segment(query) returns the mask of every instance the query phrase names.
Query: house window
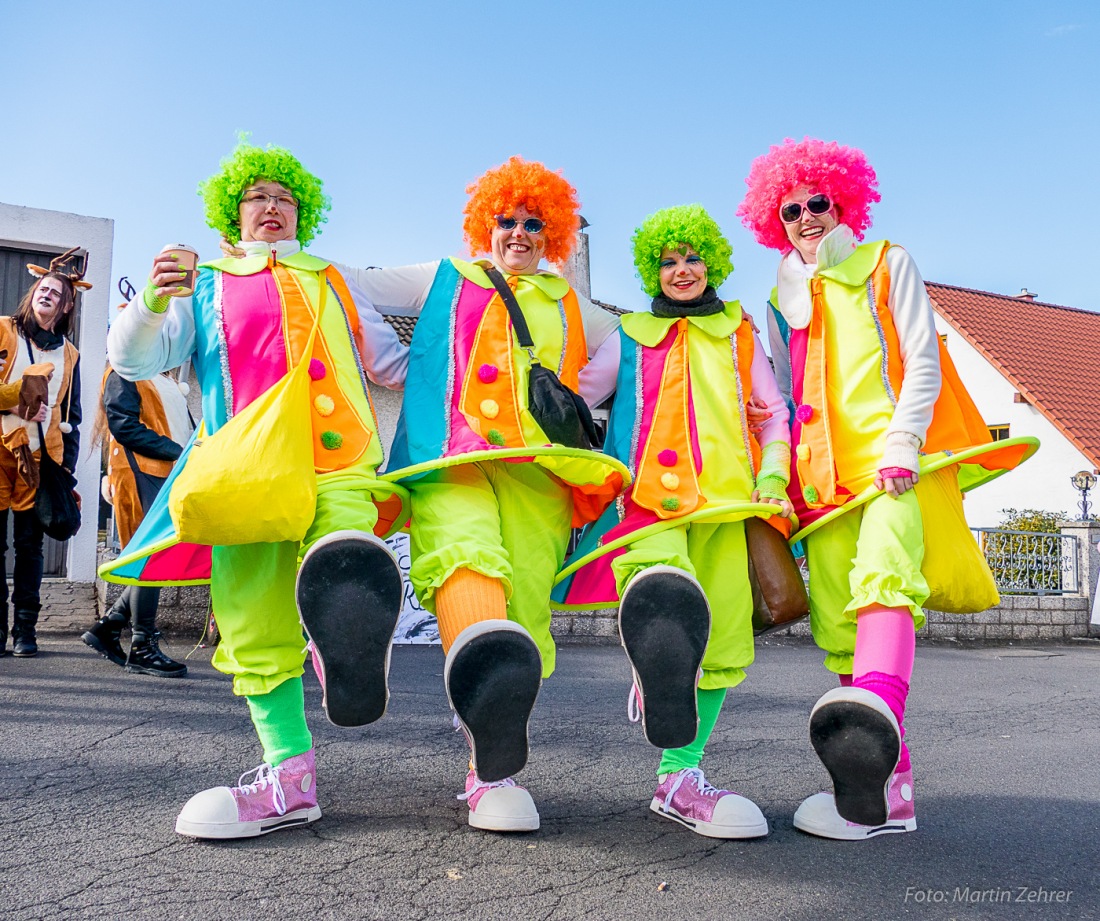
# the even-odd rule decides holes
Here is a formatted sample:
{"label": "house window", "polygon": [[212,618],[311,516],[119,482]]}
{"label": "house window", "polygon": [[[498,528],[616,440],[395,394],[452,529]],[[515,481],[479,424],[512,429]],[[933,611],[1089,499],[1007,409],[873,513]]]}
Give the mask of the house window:
{"label": "house window", "polygon": [[945,347],[947,344],[947,334],[945,333],[939,336],[940,340],[944,345]]}
{"label": "house window", "polygon": [[1006,424],[1004,425],[997,425],[989,427],[990,436],[992,441],[999,441],[1008,439],[1010,436],[1009,429],[1011,428]]}

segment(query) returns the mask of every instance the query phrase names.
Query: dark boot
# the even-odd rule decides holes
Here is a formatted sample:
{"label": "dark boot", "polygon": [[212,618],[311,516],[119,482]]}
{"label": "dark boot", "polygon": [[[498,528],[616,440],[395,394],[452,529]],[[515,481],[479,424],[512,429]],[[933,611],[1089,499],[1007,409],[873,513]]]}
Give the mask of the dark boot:
{"label": "dark boot", "polygon": [[8,634],[8,618],[6,606],[5,605],[3,612],[2,620],[0,620],[0,658],[6,654],[6,646]]}
{"label": "dark boot", "polygon": [[181,678],[187,675],[187,666],[172,659],[159,649],[159,632],[148,634],[135,632],[128,657],[125,664],[126,670],[130,672],[168,678]]}
{"label": "dark boot", "polygon": [[81,638],[84,643],[118,666],[125,666],[127,657],[121,646],[120,639],[121,634],[128,622],[128,618],[123,614],[113,610],[104,617],[96,621],[92,629],[82,634]]}
{"label": "dark boot", "polygon": [[18,657],[33,657],[37,655],[38,651],[36,636],[37,613],[21,612],[16,611],[14,615],[12,630],[13,648],[13,656]]}

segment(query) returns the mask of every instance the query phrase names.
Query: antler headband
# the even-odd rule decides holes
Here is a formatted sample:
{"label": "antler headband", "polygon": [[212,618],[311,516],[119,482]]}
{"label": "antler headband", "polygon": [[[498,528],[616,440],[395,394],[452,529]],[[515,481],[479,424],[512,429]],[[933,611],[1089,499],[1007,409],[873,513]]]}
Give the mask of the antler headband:
{"label": "antler headband", "polygon": [[71,256],[76,253],[79,247],[73,247],[64,253],[52,259],[48,267],[43,267],[32,264],[27,264],[28,272],[33,276],[40,279],[52,273],[66,277],[75,289],[86,290],[93,288],[91,283],[84,281],[88,266],[88,256],[84,260],[84,267],[82,271],[77,271],[75,262],[69,267],[64,266]]}

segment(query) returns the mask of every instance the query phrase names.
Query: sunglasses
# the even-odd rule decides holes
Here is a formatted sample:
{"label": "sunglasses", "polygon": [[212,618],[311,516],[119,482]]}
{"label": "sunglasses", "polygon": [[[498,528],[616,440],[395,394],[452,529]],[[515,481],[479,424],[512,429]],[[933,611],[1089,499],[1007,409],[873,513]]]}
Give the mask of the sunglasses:
{"label": "sunglasses", "polygon": [[[522,226],[525,232],[532,235],[537,234],[542,232],[545,226],[544,222],[537,218],[528,218],[522,222]],[[513,217],[507,217],[500,215],[496,215],[495,218],[498,227],[505,231],[512,231],[517,225],[518,221]]]}
{"label": "sunglasses", "polygon": [[784,205],[780,208],[779,215],[782,222],[790,224],[799,221],[803,212],[803,208],[811,214],[817,216],[827,213],[832,207],[832,203],[828,196],[821,192],[812,196],[804,203],[791,202]]}

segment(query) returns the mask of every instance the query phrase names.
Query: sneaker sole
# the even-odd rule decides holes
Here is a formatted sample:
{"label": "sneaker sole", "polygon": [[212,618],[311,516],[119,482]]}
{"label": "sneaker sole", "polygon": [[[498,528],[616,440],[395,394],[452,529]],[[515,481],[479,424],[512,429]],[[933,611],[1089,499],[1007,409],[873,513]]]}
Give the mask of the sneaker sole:
{"label": "sneaker sole", "polygon": [[522,770],[529,758],[528,722],[541,685],[542,662],[538,648],[526,631],[502,621],[486,621],[469,628],[459,636],[447,660],[444,677],[449,700],[469,738],[472,751],[471,759],[480,780],[490,783],[508,778]]}
{"label": "sneaker sole", "polygon": [[675,821],[702,836],[721,839],[750,839],[768,836],[769,830],[766,820],[761,824],[742,826],[725,826],[687,818],[674,811],[664,809],[662,801],[658,798],[654,798],[650,804],[650,810],[661,817]]}
{"label": "sneaker sole", "polygon": [[80,638],[84,643],[107,660],[117,665],[122,666],[126,666],[126,661],[125,657],[119,657],[111,653],[105,645],[95,635],[90,632],[84,632]]}
{"label": "sneaker sole", "polygon": [[[863,703],[843,698],[849,689],[841,688],[828,694],[815,706],[810,719],[810,741],[832,779],[837,813],[847,821],[866,826],[884,826],[888,819],[887,786],[897,765],[900,754],[900,737],[896,722],[883,701],[880,710],[875,702]],[[842,699],[827,700],[833,693]]]}
{"label": "sneaker sole", "polygon": [[396,560],[385,543],[364,532],[342,531],[326,536],[311,547],[304,560],[296,581],[296,600],[303,625],[320,658],[325,677],[323,706],[330,722],[343,728],[367,725],[382,717],[388,705],[389,693],[387,684],[391,644],[403,600],[403,579]]}
{"label": "sneaker sole", "polygon": [[799,820],[796,815],[793,824],[795,828],[807,834],[832,840],[857,841],[867,840],[878,835],[910,832],[917,830],[916,818],[894,822],[889,822],[880,826],[870,827],[866,826],[846,827],[842,830],[829,827],[818,826],[813,823]]}
{"label": "sneaker sole", "polygon": [[177,679],[186,677],[187,673],[187,668],[175,671],[167,671],[154,669],[131,665],[125,665],[124,668],[129,673],[146,675],[156,677],[171,679]]}
{"label": "sneaker sole", "polygon": [[624,592],[619,609],[619,633],[641,695],[642,722],[647,741],[662,749],[680,748],[693,742],[698,732],[698,720],[696,690],[697,676],[709,638],[711,617],[708,602],[698,583],[683,571],[672,567],[658,566],[647,570],[632,581]]}
{"label": "sneaker sole", "polygon": [[261,836],[276,831],[308,824],[321,818],[321,811],[318,806],[303,810],[297,810],[275,818],[258,822],[241,822],[219,825],[191,822],[178,818],[174,829],[177,833],[185,836],[210,840],[226,840]]}

